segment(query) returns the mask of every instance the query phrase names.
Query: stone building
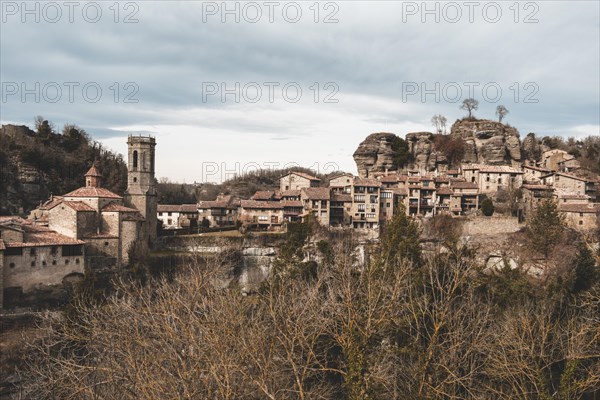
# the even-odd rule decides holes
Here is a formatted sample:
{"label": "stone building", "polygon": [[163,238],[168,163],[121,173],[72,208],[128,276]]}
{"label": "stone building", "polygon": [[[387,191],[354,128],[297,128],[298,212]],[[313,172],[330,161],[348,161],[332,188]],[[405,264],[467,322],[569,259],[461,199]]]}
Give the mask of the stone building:
{"label": "stone building", "polygon": [[600,205],[592,203],[558,203],[559,210],[565,217],[565,223],[570,227],[578,230],[587,231],[591,231],[597,227],[597,219],[600,214]]}
{"label": "stone building", "polygon": [[288,190],[299,190],[303,188],[318,187],[320,179],[314,176],[305,173],[292,171],[288,173],[280,178],[280,191],[282,192]]}
{"label": "stone building", "polygon": [[233,226],[237,223],[238,217],[238,209],[240,205],[240,200],[230,195],[220,194],[215,201],[200,201],[197,206],[198,217],[198,221],[201,226],[206,224],[210,227],[218,227]]}
{"label": "stone building", "polygon": [[521,187],[523,183],[523,171],[512,167],[500,165],[482,165],[474,164],[472,165],[464,165],[462,169],[465,180],[468,182],[476,183],[481,194],[494,194],[501,190],[509,191],[517,189]]}
{"label": "stone building", "polygon": [[316,221],[325,226],[329,226],[330,222],[330,206],[331,194],[329,188],[311,187],[307,188],[302,188],[300,198],[306,212],[311,214]]}

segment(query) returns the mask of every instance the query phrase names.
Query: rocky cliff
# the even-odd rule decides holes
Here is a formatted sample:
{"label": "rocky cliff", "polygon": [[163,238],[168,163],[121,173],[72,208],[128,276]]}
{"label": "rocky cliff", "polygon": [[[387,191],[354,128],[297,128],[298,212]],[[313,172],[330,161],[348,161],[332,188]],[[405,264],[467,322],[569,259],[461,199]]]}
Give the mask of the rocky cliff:
{"label": "rocky cliff", "polygon": [[521,161],[521,143],[519,137],[519,132],[514,128],[495,121],[485,120],[472,120],[465,119],[457,120],[452,126],[450,134],[456,137],[460,137],[464,143],[464,149],[463,162],[470,163],[478,163],[496,165],[518,165]]}
{"label": "rocky cliff", "polygon": [[[450,165],[455,167],[460,163],[479,163],[495,165],[518,165],[521,161],[521,144],[518,131],[514,128],[494,121],[486,120],[470,120],[465,119],[454,122],[449,135],[435,135],[430,132],[415,132],[407,133],[405,137],[410,157],[408,168],[424,171],[445,171]],[[370,135],[362,142],[354,153],[354,158],[360,176],[367,176],[375,172],[382,172],[386,170],[394,170],[399,167],[395,161],[397,154],[393,144],[399,137],[392,133],[375,133]]]}
{"label": "rocky cliff", "polygon": [[382,133],[371,133],[358,147],[353,156],[357,166],[359,176],[364,177],[368,176],[373,172],[383,172],[386,170],[393,170],[397,168],[394,158],[394,141],[399,138],[393,133]]}

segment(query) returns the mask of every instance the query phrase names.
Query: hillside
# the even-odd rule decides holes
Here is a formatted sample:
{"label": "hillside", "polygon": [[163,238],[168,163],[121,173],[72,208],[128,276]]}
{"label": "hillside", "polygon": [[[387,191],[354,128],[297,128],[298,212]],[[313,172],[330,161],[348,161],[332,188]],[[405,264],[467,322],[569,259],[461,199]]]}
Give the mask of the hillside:
{"label": "hillside", "polygon": [[116,193],[123,194],[127,183],[127,175],[126,164],[121,155],[116,154],[103,148],[101,144],[92,140],[84,130],[74,125],[66,125],[60,134],[46,120],[38,124],[37,132],[25,126],[3,125],[0,129],[0,215],[25,213],[34,208],[51,194],[63,194],[82,186],[84,182],[83,176],[94,162],[103,175],[103,186]]}

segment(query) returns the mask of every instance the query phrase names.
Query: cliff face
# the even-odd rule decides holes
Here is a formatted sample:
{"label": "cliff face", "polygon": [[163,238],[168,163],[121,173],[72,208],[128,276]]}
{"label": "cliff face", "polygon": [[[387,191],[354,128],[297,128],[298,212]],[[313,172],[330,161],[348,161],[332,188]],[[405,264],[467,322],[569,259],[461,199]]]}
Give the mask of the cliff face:
{"label": "cliff face", "polygon": [[[518,131],[514,128],[494,121],[486,120],[458,120],[452,126],[450,135],[446,135],[446,141],[436,141],[433,132],[414,132],[406,134],[406,140],[411,158],[408,168],[423,171],[446,171],[449,163],[448,157],[453,154],[439,143],[462,142],[462,156],[460,161],[466,163],[478,163],[496,165],[518,165],[521,161],[521,144]],[[397,136],[391,133],[375,133],[370,135],[362,142],[354,153],[354,157],[360,177],[364,177],[376,172],[381,172],[398,169],[395,163],[395,154],[392,143]],[[436,149],[436,143],[441,147]]]}
{"label": "cliff face", "polygon": [[368,176],[374,172],[384,172],[386,169],[393,170],[397,168],[394,161],[394,155],[393,144],[397,136],[392,133],[373,133],[368,136],[358,147],[353,156],[357,166],[359,176],[364,177]]}
{"label": "cliff face", "polygon": [[464,143],[464,151],[463,162],[470,163],[478,163],[496,165],[518,165],[521,161],[521,143],[519,137],[519,133],[515,128],[507,126],[498,122],[487,120],[465,120],[456,120],[451,129],[451,135],[460,137]]}

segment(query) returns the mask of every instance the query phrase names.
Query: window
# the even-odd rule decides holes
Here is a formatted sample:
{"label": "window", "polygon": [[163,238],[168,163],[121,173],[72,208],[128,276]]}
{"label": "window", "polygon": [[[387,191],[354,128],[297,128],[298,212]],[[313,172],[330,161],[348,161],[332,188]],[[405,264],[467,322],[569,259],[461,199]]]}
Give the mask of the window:
{"label": "window", "polygon": [[579,222],[579,225],[583,225],[583,221],[581,219]]}
{"label": "window", "polygon": [[172,212],[168,212],[168,216],[172,216]]}
{"label": "window", "polygon": [[390,206],[390,202],[387,202],[386,205],[387,208],[391,207]]}
{"label": "window", "polygon": [[75,261],[76,264],[79,264],[80,262],[79,258],[78,257]]}
{"label": "window", "polygon": [[5,255],[9,256],[13,255],[22,256],[23,254],[23,248],[21,247],[8,247],[4,250],[5,254]]}
{"label": "window", "polygon": [[273,215],[272,217],[271,215],[271,223],[278,223],[278,216]]}
{"label": "window", "polygon": [[158,215],[161,216],[164,214],[161,212],[159,212]]}
{"label": "window", "polygon": [[167,225],[171,225],[172,223],[172,219],[168,219],[167,223],[169,224]]}
{"label": "window", "polygon": [[365,204],[358,204],[358,211],[365,211]]}
{"label": "window", "polygon": [[137,169],[138,165],[138,154],[137,150],[134,150],[133,153],[133,168],[136,169]]}
{"label": "window", "polygon": [[258,221],[268,221],[268,216],[266,215],[259,215],[258,217]]}
{"label": "window", "polygon": [[30,250],[30,254],[31,256],[35,256],[36,254],[36,250],[35,248],[31,248]]}
{"label": "window", "polygon": [[583,213],[579,213],[579,216],[582,217],[583,217]]}
{"label": "window", "polygon": [[15,263],[13,262],[9,264],[10,269],[11,268],[14,268],[15,267]]}
{"label": "window", "polygon": [[105,241],[104,244],[104,246],[108,246],[109,244],[109,242]]}
{"label": "window", "polygon": [[46,266],[47,265],[46,261],[42,261],[42,266]]}
{"label": "window", "polygon": [[56,255],[58,251],[58,246],[52,246],[50,252],[52,255]]}
{"label": "window", "polygon": [[56,260],[53,260],[52,263],[52,265],[56,265]]}
{"label": "window", "polygon": [[68,265],[69,263],[69,259],[65,259],[65,265]]}
{"label": "window", "polygon": [[498,184],[502,184],[502,177],[499,177],[498,180]]}
{"label": "window", "polygon": [[82,251],[82,246],[78,245],[76,246],[62,246],[62,256],[64,257],[75,256],[79,256],[83,254]]}
{"label": "window", "polygon": [[32,261],[31,263],[31,267],[35,267],[36,264],[35,261]]}

